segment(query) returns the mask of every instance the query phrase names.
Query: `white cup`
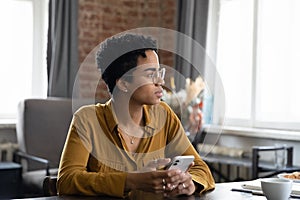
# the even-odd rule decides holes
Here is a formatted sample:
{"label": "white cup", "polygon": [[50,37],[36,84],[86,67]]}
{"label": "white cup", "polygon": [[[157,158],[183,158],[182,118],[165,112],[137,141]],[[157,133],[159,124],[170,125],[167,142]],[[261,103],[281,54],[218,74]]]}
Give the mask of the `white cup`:
{"label": "white cup", "polygon": [[287,200],[289,197],[291,193],[292,187],[292,181],[290,180],[281,179],[277,178],[263,178],[265,179],[261,179],[261,184],[262,190],[264,194],[268,200]]}

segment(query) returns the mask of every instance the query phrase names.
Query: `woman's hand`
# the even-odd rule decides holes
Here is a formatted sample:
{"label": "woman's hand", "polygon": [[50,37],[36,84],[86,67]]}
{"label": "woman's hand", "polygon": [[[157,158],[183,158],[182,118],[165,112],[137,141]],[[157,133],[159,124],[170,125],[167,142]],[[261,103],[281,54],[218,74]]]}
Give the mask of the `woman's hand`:
{"label": "woman's hand", "polygon": [[179,170],[176,169],[172,170],[162,170],[146,172],[139,173],[133,172],[135,173],[128,173],[125,186],[125,191],[136,190],[140,190],[148,192],[156,193],[162,193],[171,192],[174,188],[178,186],[182,177],[182,172]]}
{"label": "woman's hand", "polygon": [[190,195],[194,193],[196,189],[191,176],[188,172],[183,172],[179,170],[176,169],[172,170],[163,170],[155,171],[140,173],[129,173],[126,180],[125,191],[136,190],[140,190],[148,192],[157,193],[155,194],[161,193],[165,196],[175,196],[183,194]]}
{"label": "woman's hand", "polygon": [[179,179],[178,178],[179,184],[178,183],[177,187],[171,186],[172,189],[171,190],[166,192],[165,195],[166,196],[176,196],[184,194],[188,195],[192,195],[195,192],[196,188],[191,176],[188,172],[183,172],[182,174],[181,172]]}

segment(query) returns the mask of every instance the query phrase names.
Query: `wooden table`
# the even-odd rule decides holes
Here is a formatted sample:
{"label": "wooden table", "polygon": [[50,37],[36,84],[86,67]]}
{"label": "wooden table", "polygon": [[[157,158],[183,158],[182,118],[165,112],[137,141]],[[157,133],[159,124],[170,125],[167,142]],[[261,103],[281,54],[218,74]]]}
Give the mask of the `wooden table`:
{"label": "wooden table", "polygon": [[[241,185],[245,183],[247,183],[247,181],[242,181],[244,182],[238,182],[220,183],[216,184],[216,186],[215,190],[211,191],[208,192],[200,196],[192,195],[194,196],[184,196],[173,198],[164,198],[167,199],[192,200],[245,200],[243,199],[250,200],[266,200],[266,197],[261,195],[254,195],[250,193],[232,191],[232,188],[240,188],[241,190]],[[72,196],[51,196],[53,197],[48,197],[32,198],[30,199],[41,200],[97,200],[120,200],[120,198],[106,197],[94,197]],[[138,199],[147,200],[155,200],[164,199],[163,197],[156,195],[149,195],[151,194],[140,197],[136,197],[132,198],[129,199],[133,199],[140,200]],[[300,199],[300,198],[289,198],[292,199]]]}

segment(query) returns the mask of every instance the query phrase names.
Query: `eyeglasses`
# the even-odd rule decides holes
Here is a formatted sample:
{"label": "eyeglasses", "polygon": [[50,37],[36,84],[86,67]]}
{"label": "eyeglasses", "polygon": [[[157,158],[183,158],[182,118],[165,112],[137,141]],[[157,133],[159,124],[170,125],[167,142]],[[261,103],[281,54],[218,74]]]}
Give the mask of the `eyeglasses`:
{"label": "eyeglasses", "polygon": [[158,70],[153,71],[153,73],[148,75],[147,77],[151,78],[153,83],[156,84],[162,82],[160,81],[164,81],[166,70],[165,68],[161,68]]}
{"label": "eyeglasses", "polygon": [[[165,68],[161,68],[158,70],[153,70],[153,71],[152,73],[146,72],[149,74],[143,75],[141,75],[147,78],[151,79],[151,81],[155,84],[161,83],[164,84],[164,81],[166,70]],[[127,76],[138,76],[136,75],[124,75]],[[151,71],[152,71],[152,69],[150,69]],[[147,71],[149,70],[144,70]]]}

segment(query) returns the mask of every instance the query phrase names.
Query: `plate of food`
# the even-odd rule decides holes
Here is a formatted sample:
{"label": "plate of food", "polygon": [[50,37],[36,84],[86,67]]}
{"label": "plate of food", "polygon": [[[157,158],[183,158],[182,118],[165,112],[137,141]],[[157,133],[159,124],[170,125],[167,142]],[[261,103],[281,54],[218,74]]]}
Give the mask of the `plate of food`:
{"label": "plate of food", "polygon": [[284,173],[278,174],[278,178],[284,179],[291,180],[295,182],[300,183],[300,172],[294,172],[292,173]]}

